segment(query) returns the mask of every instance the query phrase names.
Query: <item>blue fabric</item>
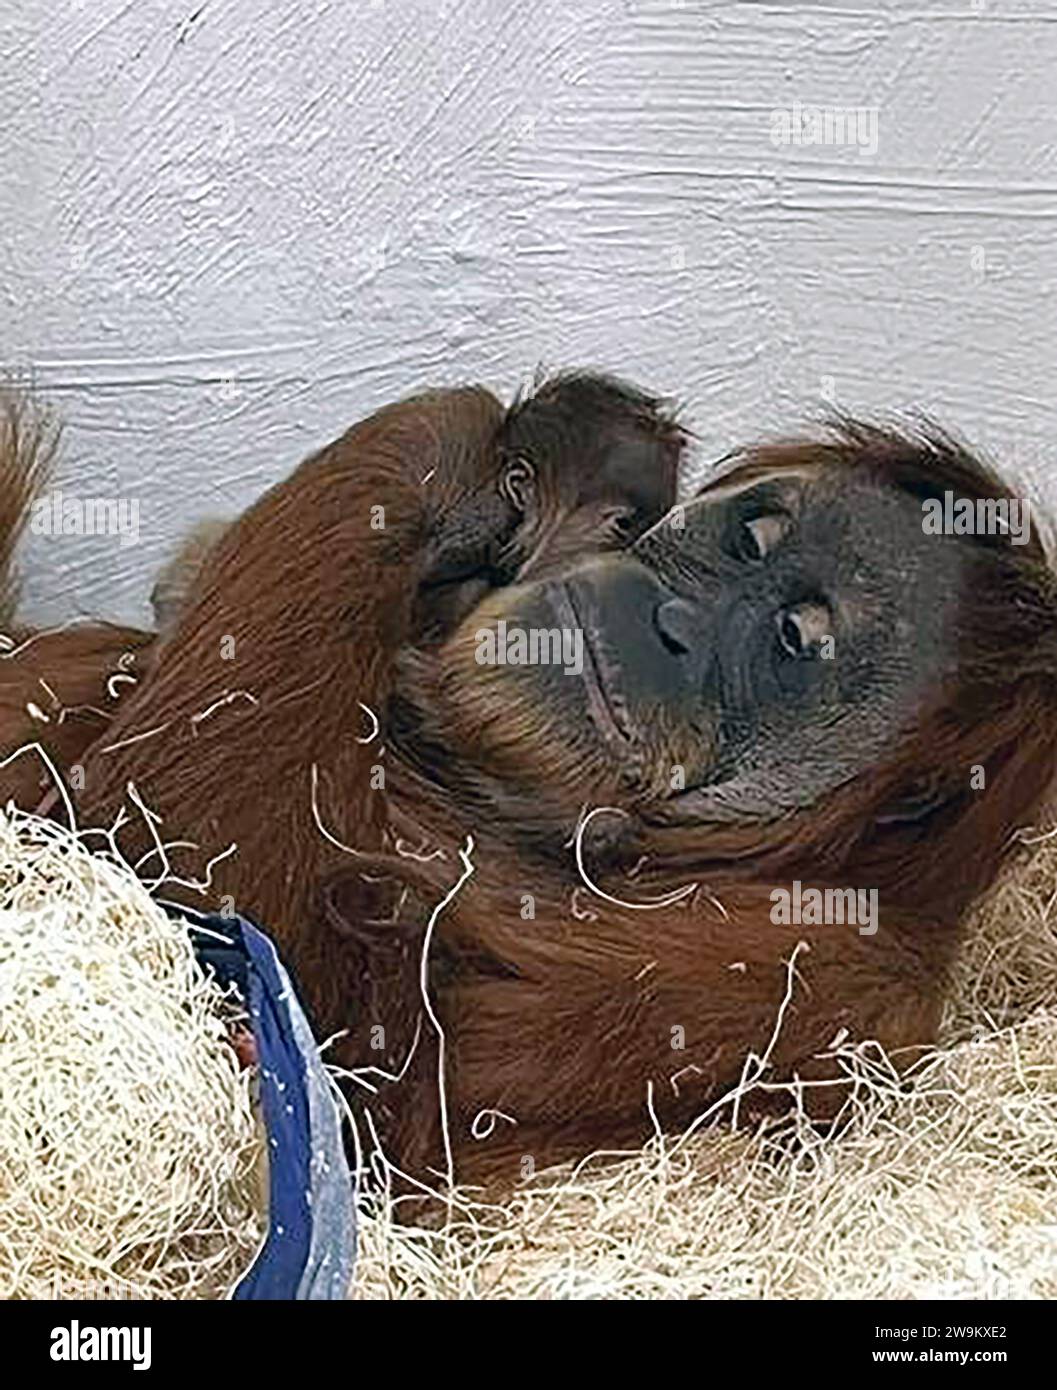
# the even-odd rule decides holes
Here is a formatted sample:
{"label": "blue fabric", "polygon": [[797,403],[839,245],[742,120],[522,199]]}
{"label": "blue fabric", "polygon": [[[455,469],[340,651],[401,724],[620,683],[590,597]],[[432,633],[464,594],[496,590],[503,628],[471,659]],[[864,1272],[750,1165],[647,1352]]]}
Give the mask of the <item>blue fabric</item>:
{"label": "blue fabric", "polygon": [[344,1151],[336,1106],[307,1020],[290,979],[268,937],[245,917],[202,914],[168,903],[168,910],[191,924],[197,959],[224,984],[235,983],[248,1008],[260,1072],[260,1099],[269,1147],[269,1230],[253,1263],[230,1295],[237,1300],[297,1299],[302,1300],[345,1299],[356,1255],[355,1194]]}

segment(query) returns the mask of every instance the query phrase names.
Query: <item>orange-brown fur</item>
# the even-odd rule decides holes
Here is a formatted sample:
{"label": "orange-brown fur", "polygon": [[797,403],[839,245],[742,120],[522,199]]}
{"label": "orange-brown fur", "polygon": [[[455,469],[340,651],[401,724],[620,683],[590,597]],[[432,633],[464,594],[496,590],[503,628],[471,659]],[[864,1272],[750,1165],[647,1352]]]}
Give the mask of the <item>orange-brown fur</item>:
{"label": "orange-brown fur", "polygon": [[[165,838],[197,841],[201,853],[173,852],[176,869],[195,872],[233,841],[239,852],[214,865],[207,903],[229,897],[273,933],[293,969],[321,1037],[346,1030],[333,1055],[352,1067],[401,1066],[418,1028],[420,1041],[404,1080],[360,1097],[376,1119],[391,1158],[406,1169],[444,1168],[436,1034],[423,1011],[418,975],[426,922],[462,872],[457,850],[472,834],[474,872],[436,921],[428,987],[445,1036],[446,1118],[458,1177],[518,1177],[526,1156],[535,1164],[640,1141],[652,1131],[647,1092],[661,1126],[683,1126],[740,1077],[747,1051],[767,1048],[796,954],[794,992],[766,1077],[832,1077],[835,1064],[821,1055],[841,1029],[899,1051],[933,1039],[948,964],[965,907],[995,878],[1013,828],[1031,818],[1053,774],[1055,687],[1052,665],[1020,674],[984,720],[935,712],[886,764],[805,813],[767,826],[717,826],[713,833],[654,825],[604,875],[609,892],[633,901],[696,881],[700,888],[680,904],[647,912],[611,905],[582,890],[575,865],[511,843],[511,835],[382,747],[397,655],[411,640],[434,519],[495,480],[494,438],[503,410],[486,391],[468,389],[430,394],[381,411],[303,464],[237,521],[213,550],[185,611],[136,686],[122,693],[105,733],[87,749],[89,730],[42,730],[24,712],[42,675],[65,702],[95,704],[120,651],[149,639],[122,630],[71,631],[40,640],[3,666],[3,751],[39,736],[62,765],[84,761],[81,823],[109,823],[130,782],[163,819]],[[988,792],[927,831],[875,833],[873,815],[911,775],[980,763],[989,767]],[[874,937],[831,926],[773,924],[769,889],[794,877],[813,885],[867,883],[879,889],[883,923]],[[754,456],[747,468],[799,468],[811,456],[807,445]],[[469,1130],[481,1111],[503,1112],[490,1139],[473,1139]],[[3,787],[30,806],[39,791],[37,773]],[[151,844],[142,823],[126,837],[130,858]],[[386,1026],[385,1054],[371,1050],[371,1028]],[[371,529],[370,506],[385,505],[385,531]],[[382,722],[380,737],[369,743],[367,706]],[[371,789],[372,768],[385,767],[385,790]],[[523,894],[535,897],[535,919],[522,917]],[[685,1029],[685,1050],[671,1049],[674,1028]]]}

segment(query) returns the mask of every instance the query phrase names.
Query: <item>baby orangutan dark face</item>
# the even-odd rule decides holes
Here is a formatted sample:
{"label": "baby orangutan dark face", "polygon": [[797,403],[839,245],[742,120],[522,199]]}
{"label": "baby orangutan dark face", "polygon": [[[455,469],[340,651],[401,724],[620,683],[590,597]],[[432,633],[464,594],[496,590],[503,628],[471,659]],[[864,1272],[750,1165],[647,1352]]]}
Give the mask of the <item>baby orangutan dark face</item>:
{"label": "baby orangutan dark face", "polygon": [[525,821],[567,834],[581,807],[605,803],[669,823],[781,814],[811,804],[882,757],[956,675],[958,620],[970,556],[957,539],[923,534],[920,498],[866,469],[850,470],[842,461],[801,457],[765,472],[751,460],[660,521],[626,550],[566,564],[486,596],[415,680],[427,684],[432,727],[419,732],[447,749],[468,798]]}

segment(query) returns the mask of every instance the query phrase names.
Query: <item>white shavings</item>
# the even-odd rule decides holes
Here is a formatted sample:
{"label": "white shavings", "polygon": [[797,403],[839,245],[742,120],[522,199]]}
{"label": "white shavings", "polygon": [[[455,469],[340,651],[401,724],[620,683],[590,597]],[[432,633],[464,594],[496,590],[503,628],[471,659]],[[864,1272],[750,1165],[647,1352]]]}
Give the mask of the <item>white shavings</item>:
{"label": "white shavings", "polygon": [[186,925],[168,916],[124,864],[88,852],[73,831],[54,822],[11,810],[0,812],[0,1237],[0,1294],[7,1298],[221,1298],[255,1251],[261,1229],[257,1171],[261,1141],[250,1103],[250,1074],[240,1071],[227,1040],[225,996],[196,964]]}

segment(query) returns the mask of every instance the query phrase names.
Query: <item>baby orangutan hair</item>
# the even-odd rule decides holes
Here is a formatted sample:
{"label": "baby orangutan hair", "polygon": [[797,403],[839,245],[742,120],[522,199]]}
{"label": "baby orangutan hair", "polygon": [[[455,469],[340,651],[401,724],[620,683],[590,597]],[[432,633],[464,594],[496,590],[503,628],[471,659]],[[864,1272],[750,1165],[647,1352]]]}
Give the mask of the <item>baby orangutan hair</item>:
{"label": "baby orangutan hair", "polygon": [[[1055,772],[1057,587],[1038,535],[930,533],[922,506],[945,495],[1009,505],[1014,494],[960,444],[936,431],[901,433],[842,420],[815,437],[735,453],[695,496],[676,506],[676,475],[686,436],[658,399],[609,378],[567,373],[506,409],[479,387],[432,391],[378,411],[306,461],[221,534],[157,647],[140,634],[141,671],[82,755],[81,824],[110,824],[132,783],[173,841],[174,874],[213,862],[208,888],[187,901],[248,913],[277,938],[321,1038],[334,1036],[353,1105],[398,1173],[513,1182],[549,1163],[685,1127],[738,1083],[748,1053],[769,1055],[768,1084],[797,1078],[811,1113],[831,1117],[844,1096],[834,1039],[879,1041],[900,1064],[934,1039],[947,971],[967,907],[995,880],[1013,832],[1037,811]],[[872,924],[788,919],[774,901],[794,889],[875,894]],[[482,634],[572,634],[582,662],[482,660]],[[55,646],[48,671],[9,662],[6,748],[26,740],[26,693],[42,674],[60,690],[62,651]],[[141,817],[132,817],[121,841],[131,863],[153,844]]]}

